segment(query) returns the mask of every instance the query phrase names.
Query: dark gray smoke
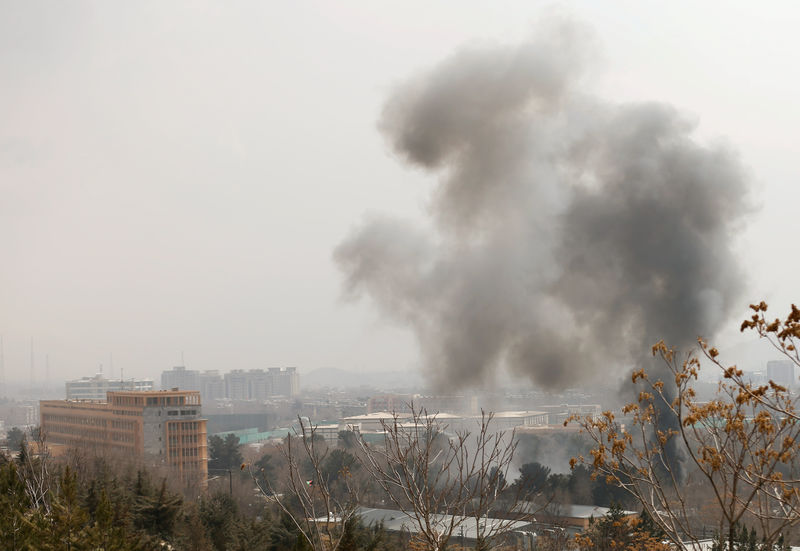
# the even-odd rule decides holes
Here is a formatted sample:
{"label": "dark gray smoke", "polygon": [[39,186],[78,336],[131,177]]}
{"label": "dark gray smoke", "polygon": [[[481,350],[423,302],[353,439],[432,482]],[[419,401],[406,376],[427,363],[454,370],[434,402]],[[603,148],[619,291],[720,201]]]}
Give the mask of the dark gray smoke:
{"label": "dark gray smoke", "polygon": [[432,235],[391,218],[369,220],[338,247],[334,257],[346,276],[351,295],[368,294],[384,313],[414,329],[434,384],[475,386],[489,380],[502,362],[544,387],[565,387],[637,363],[660,338],[677,347],[690,345],[698,335],[712,336],[726,319],[740,289],[740,270],[731,250],[731,240],[748,210],[746,177],[735,155],[723,148],[702,146],[692,138],[694,124],[667,104],[614,104],[592,97],[580,88],[586,59],[580,30],[567,24],[550,24],[528,42],[514,48],[496,46],[463,50],[430,71],[401,85],[387,101],[379,126],[398,156],[408,163],[442,176],[431,201]]}

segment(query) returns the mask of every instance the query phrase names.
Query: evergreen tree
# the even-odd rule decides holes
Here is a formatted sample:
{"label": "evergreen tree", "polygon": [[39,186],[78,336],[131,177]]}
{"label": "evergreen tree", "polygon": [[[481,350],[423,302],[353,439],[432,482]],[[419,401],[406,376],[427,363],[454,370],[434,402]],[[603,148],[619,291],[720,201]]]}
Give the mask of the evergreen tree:
{"label": "evergreen tree", "polygon": [[239,450],[239,438],[233,434],[228,434],[224,439],[215,435],[208,438],[208,446],[209,462],[208,466],[210,470],[238,470],[243,462],[242,456]]}
{"label": "evergreen tree", "polygon": [[80,551],[89,549],[87,527],[89,516],[87,512],[81,505],[78,498],[77,478],[74,472],[67,465],[59,481],[59,490],[57,498],[51,502],[51,512],[48,519],[50,528],[40,535],[43,543],[41,549],[57,551]]}
{"label": "evergreen tree", "polygon": [[8,431],[6,439],[8,449],[12,451],[19,451],[22,443],[25,439],[25,434],[19,427],[14,427]]}
{"label": "evergreen tree", "polygon": [[176,544],[176,549],[196,551],[213,551],[212,544],[206,533],[206,529],[201,519],[197,506],[192,503],[187,503],[184,507],[181,516],[181,520],[177,525],[174,540]]}
{"label": "evergreen tree", "polygon": [[537,462],[523,464],[519,470],[520,476],[516,483],[519,488],[522,496],[529,497],[545,489],[551,469]]}
{"label": "evergreen tree", "polygon": [[237,505],[231,496],[226,493],[217,493],[209,498],[203,499],[200,505],[200,517],[215,551],[225,551],[233,530],[238,513]]}
{"label": "evergreen tree", "polygon": [[144,549],[144,544],[139,536],[130,533],[125,522],[121,522],[115,516],[113,506],[105,488],[101,488],[96,504],[94,522],[88,531],[88,540],[92,551],[139,551]]}
{"label": "evergreen tree", "polygon": [[271,537],[272,533],[269,523],[255,521],[244,519],[240,519],[233,525],[232,541],[228,547],[228,551],[250,551],[256,549],[268,549],[272,541]]}
{"label": "evergreen tree", "polygon": [[[169,493],[166,487],[166,480],[163,480],[159,491],[149,495],[139,495],[133,509],[136,526],[145,531],[151,536],[169,541],[172,536],[175,522],[180,511],[182,501],[180,497]],[[140,486],[137,480],[137,488]]]}
{"label": "evergreen tree", "polygon": [[25,486],[20,477],[16,465],[10,462],[0,466],[0,548],[10,551],[20,551],[29,547],[33,533],[33,529],[26,515],[30,506],[30,501],[25,490]]}

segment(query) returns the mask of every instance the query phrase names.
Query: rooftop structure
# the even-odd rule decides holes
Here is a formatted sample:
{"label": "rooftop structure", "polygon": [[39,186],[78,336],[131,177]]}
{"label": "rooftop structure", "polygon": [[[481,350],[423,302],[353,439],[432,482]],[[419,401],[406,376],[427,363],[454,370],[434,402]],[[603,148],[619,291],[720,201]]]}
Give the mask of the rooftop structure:
{"label": "rooftop structure", "polygon": [[92,377],[85,377],[65,382],[66,400],[94,400],[101,401],[106,399],[107,392],[112,391],[134,390],[135,391],[152,391],[154,388],[154,383],[152,379],[142,379],[138,380],[134,379],[125,380],[119,379],[106,379],[101,372]]}

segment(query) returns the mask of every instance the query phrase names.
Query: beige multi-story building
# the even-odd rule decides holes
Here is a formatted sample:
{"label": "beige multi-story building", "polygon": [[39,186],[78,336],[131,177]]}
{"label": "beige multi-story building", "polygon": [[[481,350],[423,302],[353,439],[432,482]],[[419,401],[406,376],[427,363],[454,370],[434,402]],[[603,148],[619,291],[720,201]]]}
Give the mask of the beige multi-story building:
{"label": "beige multi-story building", "polygon": [[202,418],[200,393],[196,391],[121,391],[107,393],[107,401],[47,400],[40,402],[41,429],[48,442],[103,452],[119,453],[127,457],[153,461],[173,467],[186,484],[204,484],[207,477],[207,435],[206,420]]}

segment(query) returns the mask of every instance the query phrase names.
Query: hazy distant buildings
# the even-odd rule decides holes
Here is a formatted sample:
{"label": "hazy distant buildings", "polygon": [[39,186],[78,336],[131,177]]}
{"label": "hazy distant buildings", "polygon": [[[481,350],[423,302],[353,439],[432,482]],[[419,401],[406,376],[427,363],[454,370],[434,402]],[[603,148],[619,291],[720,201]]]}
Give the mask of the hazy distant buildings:
{"label": "hazy distant buildings", "polygon": [[226,393],[226,398],[233,400],[246,400],[250,399],[249,379],[247,373],[243,370],[233,370],[230,372],[226,373],[224,377]]}
{"label": "hazy distant buildings", "polygon": [[138,391],[150,391],[154,390],[154,383],[152,379],[142,379],[138,380],[134,379],[127,380],[115,379],[107,379],[101,374],[97,374],[93,377],[85,377],[65,382],[66,400],[89,400],[106,401],[106,392],[113,391],[133,390]]}
{"label": "hazy distant buildings", "polygon": [[161,377],[161,388],[165,390],[175,388],[183,390],[200,390],[200,373],[196,370],[188,370],[183,366],[177,366],[169,371],[163,371]]}
{"label": "hazy distant buildings", "polygon": [[103,453],[117,453],[130,458],[147,459],[172,466],[186,483],[203,483],[207,478],[207,435],[206,420],[202,418],[200,393],[196,391],[151,391],[145,392],[121,391],[108,393],[108,401],[100,402],[47,400],[40,402],[41,429],[48,442]]}
{"label": "hazy distant buildings", "polygon": [[270,368],[266,371],[262,369],[242,370],[234,370],[224,375],[227,398],[233,400],[263,400],[275,396],[296,397],[299,393],[299,376],[294,367],[282,368]]}
{"label": "hazy distant buildings", "polygon": [[367,403],[367,413],[385,412],[410,413],[412,404],[416,411],[424,410],[430,413],[443,412],[469,414],[478,414],[477,396],[414,395],[410,394],[381,394],[370,397]]}
{"label": "hazy distant buildings", "polygon": [[218,370],[212,370],[201,372],[199,379],[200,390],[203,402],[207,404],[212,401],[225,398],[225,386],[224,381]]}
{"label": "hazy distant buildings", "polygon": [[284,369],[278,368],[269,368],[268,372],[272,382],[272,395],[281,396],[293,397],[299,395],[299,376],[295,367],[288,367]]}
{"label": "hazy distant buildings", "polygon": [[795,365],[792,361],[787,359],[788,360],[775,360],[767,362],[767,375],[768,379],[787,388],[795,386],[797,383],[795,375]]}
{"label": "hazy distant buildings", "polygon": [[200,372],[180,366],[168,371],[162,371],[161,381],[163,389],[200,390],[204,402],[208,403],[218,399],[262,401],[275,396],[296,397],[299,393],[299,376],[294,367],[245,370],[237,369],[221,375],[217,370]]}
{"label": "hazy distant buildings", "polygon": [[38,418],[37,414],[38,410],[34,402],[18,402],[14,400],[10,400],[4,404],[0,404],[0,417],[4,422],[7,429],[15,426],[20,427],[28,427],[38,424]]}

